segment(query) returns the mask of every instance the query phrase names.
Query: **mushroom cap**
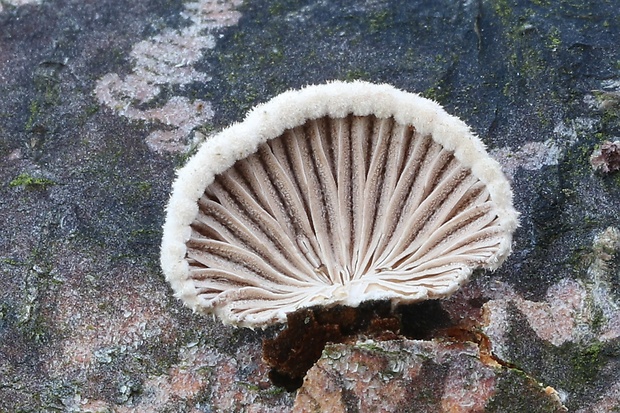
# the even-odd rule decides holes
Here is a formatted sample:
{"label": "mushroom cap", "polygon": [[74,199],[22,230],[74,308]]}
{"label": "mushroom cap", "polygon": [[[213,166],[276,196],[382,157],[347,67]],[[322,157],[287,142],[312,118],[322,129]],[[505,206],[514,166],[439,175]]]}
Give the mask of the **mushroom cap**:
{"label": "mushroom cap", "polygon": [[512,206],[512,191],[498,163],[487,155],[483,144],[462,121],[446,113],[438,103],[384,84],[333,82],[284,93],[254,108],[242,123],[235,124],[207,140],[178,173],[167,209],[161,251],[161,266],[176,296],[196,312],[217,314],[223,322],[251,327],[286,321],[287,313],[310,306],[357,305],[368,300],[390,300],[395,304],[447,297],[459,288],[475,268],[496,269],[510,253],[512,234],[518,225],[518,214]]}

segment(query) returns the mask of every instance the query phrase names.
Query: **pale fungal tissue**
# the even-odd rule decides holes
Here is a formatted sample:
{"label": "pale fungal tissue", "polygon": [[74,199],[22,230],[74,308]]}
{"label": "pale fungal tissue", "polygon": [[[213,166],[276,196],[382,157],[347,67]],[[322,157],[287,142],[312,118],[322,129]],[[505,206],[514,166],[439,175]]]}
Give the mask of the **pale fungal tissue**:
{"label": "pale fungal tissue", "polygon": [[343,305],[355,307],[369,300],[390,300],[394,305],[445,297],[456,291],[476,268],[495,270],[510,253],[512,234],[518,224],[518,214],[512,206],[512,191],[497,162],[487,155],[483,144],[462,121],[446,113],[439,104],[391,86],[359,82],[331,82],[281,94],[252,110],[242,123],[235,124],[205,142],[178,174],[167,209],[161,253],[161,266],[177,297],[196,312],[217,314],[223,322],[254,328],[285,321],[287,314],[306,307]]}

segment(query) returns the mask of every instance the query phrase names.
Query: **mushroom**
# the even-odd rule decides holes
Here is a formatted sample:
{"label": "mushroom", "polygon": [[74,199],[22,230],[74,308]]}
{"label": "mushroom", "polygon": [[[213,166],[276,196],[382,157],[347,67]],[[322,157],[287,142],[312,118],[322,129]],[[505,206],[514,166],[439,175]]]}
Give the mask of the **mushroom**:
{"label": "mushroom", "polygon": [[161,252],[162,269],[176,296],[196,312],[216,314],[223,322],[255,328],[286,321],[287,314],[306,307],[342,305],[356,307],[369,300],[390,300],[393,305],[446,297],[458,289],[476,268],[496,269],[510,253],[512,234],[518,224],[518,214],[512,206],[512,191],[497,162],[488,156],[482,143],[462,121],[446,113],[438,103],[387,85],[338,81],[284,93],[253,109],[242,123],[235,124],[206,141],[178,174],[167,209]]}

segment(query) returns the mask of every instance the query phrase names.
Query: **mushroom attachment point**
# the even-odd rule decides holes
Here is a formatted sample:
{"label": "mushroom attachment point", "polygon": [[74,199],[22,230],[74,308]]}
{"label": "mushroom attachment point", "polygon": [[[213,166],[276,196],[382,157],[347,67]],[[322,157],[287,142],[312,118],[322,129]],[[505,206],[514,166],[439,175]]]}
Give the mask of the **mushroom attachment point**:
{"label": "mushroom attachment point", "polygon": [[393,87],[362,82],[333,82],[284,93],[253,109],[242,123],[233,125],[207,140],[179,173],[167,209],[161,253],[161,266],[177,297],[197,312],[216,314],[225,323],[260,328],[272,323],[285,322],[289,313],[308,307],[358,306],[365,301],[389,300],[394,305],[446,297],[458,289],[476,268],[496,269],[510,253],[512,234],[518,224],[518,214],[512,206],[512,191],[497,162],[488,156],[482,143],[462,121],[446,113],[437,103]]}

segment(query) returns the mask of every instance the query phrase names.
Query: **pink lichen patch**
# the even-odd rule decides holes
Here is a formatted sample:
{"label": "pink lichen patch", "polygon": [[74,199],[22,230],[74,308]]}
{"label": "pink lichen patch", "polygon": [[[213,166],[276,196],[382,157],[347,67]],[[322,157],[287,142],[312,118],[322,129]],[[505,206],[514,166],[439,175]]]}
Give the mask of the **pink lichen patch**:
{"label": "pink lichen patch", "polygon": [[282,412],[287,404],[287,397],[262,397],[263,383],[267,383],[267,369],[260,362],[260,347],[256,344],[239,347],[235,356],[226,355],[215,349],[192,345],[182,348],[179,355],[179,362],[173,366],[164,374],[149,378],[143,385],[143,395],[131,406],[117,406],[117,413],[142,412],[159,412],[168,409],[176,410],[181,403],[202,412],[205,404],[199,400],[209,400],[207,407],[215,411],[274,412]]}
{"label": "pink lichen patch", "polygon": [[[479,412],[495,392],[496,370],[480,361],[478,347],[473,343],[457,343],[402,340],[381,342],[368,341],[349,346],[341,344],[329,346],[320,360],[308,373],[295,401],[294,412],[329,412],[366,411],[400,412],[406,407],[423,411],[454,412]],[[431,370],[438,374],[428,374]]]}
{"label": "pink lichen patch", "polygon": [[532,302],[517,296],[513,301],[517,307],[526,317],[531,327],[541,339],[548,341],[557,346],[561,345],[565,342],[573,340],[576,336],[577,318],[584,313],[586,293],[585,289],[575,281],[565,279],[549,288],[545,302]]}
{"label": "pink lichen patch", "polygon": [[592,261],[588,269],[587,274],[590,280],[589,285],[592,305],[602,313],[606,322],[604,325],[600,339],[603,340],[609,340],[620,336],[620,304],[613,294],[613,288],[612,281],[617,278],[618,270],[613,264],[615,258],[620,252],[620,230],[615,227],[608,227],[595,237],[592,248]]}
{"label": "pink lichen patch", "polygon": [[579,332],[577,321],[582,319],[586,310],[585,306],[586,290],[577,282],[566,279],[548,289],[545,301],[537,302],[524,299],[512,290],[509,286],[505,285],[498,297],[484,304],[485,329],[484,330],[493,345],[493,350],[501,356],[501,349],[506,343],[506,334],[509,328],[508,309],[511,304],[517,307],[520,312],[525,316],[530,326],[540,338],[558,346],[568,341],[572,341],[578,338]]}
{"label": "pink lichen patch", "polygon": [[20,6],[28,4],[40,4],[41,2],[41,0],[5,0],[5,4],[6,3],[16,6]]}
{"label": "pink lichen patch", "polygon": [[615,412],[620,411],[620,380],[614,383],[611,387],[607,388],[597,401],[593,404],[578,410],[574,413],[611,412]]}
{"label": "pink lichen patch", "polygon": [[243,4],[243,0],[232,0],[218,1],[203,0],[186,4],[184,8],[188,11],[182,15],[193,21],[199,27],[208,29],[212,29],[229,26],[237,24],[241,16],[239,12],[233,9]]}
{"label": "pink lichen patch", "polygon": [[453,322],[461,327],[466,328],[472,326],[477,326],[481,324],[483,320],[483,312],[481,298],[487,294],[484,289],[486,285],[475,281],[464,285],[449,299],[442,301],[441,308],[446,311]]}
{"label": "pink lichen patch", "polygon": [[520,167],[529,171],[538,170],[547,165],[557,165],[562,151],[561,147],[551,139],[541,142],[529,142],[520,147],[517,151],[509,147],[495,149],[490,151],[491,156],[495,158],[500,163],[505,174],[511,179]]}
{"label": "pink lichen patch", "polygon": [[192,369],[184,368],[174,367],[169,371],[167,380],[169,387],[170,393],[174,394],[175,396],[183,399],[187,399],[196,395],[204,386],[204,379],[201,377],[196,375]]}
{"label": "pink lichen patch", "polygon": [[193,23],[189,26],[179,30],[167,29],[155,36],[134,45],[130,54],[134,65],[132,72],[123,77],[115,73],[108,73],[97,82],[94,93],[99,101],[120,115],[132,120],[140,120],[168,126],[162,130],[153,131],[146,140],[150,149],[157,152],[180,152],[187,148],[188,144],[187,140],[195,127],[209,121],[214,115],[209,102],[198,100],[191,101],[186,97],[174,96],[162,107],[151,109],[141,109],[140,105],[151,101],[159,95],[163,85],[178,85],[182,87],[194,82],[208,82],[211,76],[196,70],[193,66],[202,58],[204,51],[215,47],[215,38],[211,32],[218,28],[237,24],[241,14],[233,9],[243,3],[239,0],[219,1],[201,0],[196,2],[186,4],[182,16]]}
{"label": "pink lichen patch", "polygon": [[322,368],[311,368],[306,377],[304,386],[298,391],[294,407],[294,413],[311,413],[323,411],[327,411],[337,413],[342,412],[346,412],[346,405],[342,393],[342,389],[336,380],[327,380],[326,373]]}
{"label": "pink lichen patch", "polygon": [[509,320],[509,315],[507,309],[508,302],[503,300],[492,300],[484,304],[484,319],[483,330],[492,343],[492,349],[493,353],[500,357],[507,355],[505,350],[508,342],[507,333],[510,327]]}
{"label": "pink lichen patch", "polygon": [[[46,363],[48,371],[52,376],[69,376],[76,375],[84,377],[92,373],[97,366],[111,363],[115,358],[134,351],[154,341],[164,343],[171,340],[174,333],[174,321],[167,313],[165,291],[158,291],[150,285],[138,283],[118,286],[118,290],[105,290],[109,297],[102,296],[94,287],[88,287],[88,277],[77,273],[74,278],[68,273],[68,277],[57,294],[55,312],[51,314],[52,322],[63,328],[65,338],[60,341],[58,350]],[[130,279],[131,269],[119,267],[118,270]]]}
{"label": "pink lichen patch", "polygon": [[156,120],[166,125],[180,126],[183,125],[190,125],[194,127],[200,124],[200,120],[205,117],[209,117],[213,116],[213,112],[209,103],[204,101],[198,100],[192,102],[188,99],[184,97],[173,97],[166,103],[164,107],[145,111],[148,117]]}
{"label": "pink lichen patch", "polygon": [[163,124],[173,126],[172,130],[158,130],[153,132],[147,137],[146,142],[149,148],[154,151],[160,153],[172,150],[181,152],[185,147],[185,138],[190,135],[191,131],[196,127],[200,125],[213,116],[213,111],[209,102],[198,100],[191,102],[187,98],[181,97],[172,97],[163,108],[154,109],[145,111],[148,118],[157,120]]}
{"label": "pink lichen patch", "polygon": [[590,108],[604,112],[617,108],[620,102],[620,83],[616,80],[606,80],[601,83],[602,89],[592,90],[592,94],[587,94],[584,98],[584,102],[587,103]]}
{"label": "pink lichen patch", "polygon": [[444,383],[443,394],[441,405],[443,411],[453,413],[478,412],[483,411],[488,400],[495,394],[496,377],[495,370],[488,368],[484,368],[479,365],[480,359],[469,358],[465,358],[462,363],[453,363],[450,367],[449,372]]}
{"label": "pink lichen patch", "polygon": [[612,314],[607,322],[604,326],[599,337],[600,341],[608,341],[620,337],[620,311],[617,311],[613,314]]}
{"label": "pink lichen patch", "polygon": [[371,352],[363,351],[352,351],[346,363],[340,371],[345,389],[356,395],[364,395],[359,398],[358,407],[359,411],[370,411],[380,403],[382,398],[385,394],[389,394],[391,403],[398,406],[404,402],[406,393],[405,388],[406,383],[402,380],[391,380],[396,375],[402,375],[405,365],[405,363],[398,358],[378,357]]}
{"label": "pink lichen patch", "polygon": [[[40,4],[42,0],[4,0],[4,4],[5,3],[15,6],[20,6],[28,4]],[[0,4],[0,12],[4,11],[3,10],[3,6],[4,5]]]}
{"label": "pink lichen patch", "polygon": [[277,413],[285,411],[289,411],[292,400],[289,394],[282,393],[278,394],[281,390],[270,386],[268,376],[269,370],[268,366],[260,361],[260,345],[255,343],[239,347],[234,358],[223,360],[214,370],[215,379],[211,383],[210,398],[213,402],[213,406],[216,411],[228,412],[237,411],[250,412]]}
{"label": "pink lichen patch", "polygon": [[591,164],[594,170],[607,174],[620,170],[620,140],[613,141],[615,142],[607,141],[603,142],[598,149],[593,152],[590,158]]}
{"label": "pink lichen patch", "polygon": [[172,406],[182,400],[186,401],[195,397],[204,390],[211,377],[208,372],[222,362],[222,356],[199,347],[186,347],[181,349],[179,362],[170,368],[166,374],[153,377],[147,380],[143,386],[143,395],[132,407],[118,406],[118,413],[138,411],[145,412],[157,412]]}
{"label": "pink lichen patch", "polygon": [[160,153],[169,152],[182,152],[186,147],[184,140],[187,136],[185,128],[180,129],[175,129],[167,131],[163,130],[158,130],[153,132],[147,137],[146,142],[147,145],[152,151]]}
{"label": "pink lichen patch", "polygon": [[617,276],[617,270],[613,265],[613,261],[620,249],[620,231],[614,227],[608,227],[595,237],[592,245],[591,262],[587,270],[587,277],[583,283],[568,279],[564,279],[548,288],[544,301],[530,301],[517,294],[509,285],[502,283],[494,283],[492,288],[487,288],[484,292],[491,300],[484,304],[484,332],[490,338],[494,352],[503,358],[507,341],[507,333],[511,328],[508,309],[513,304],[526,318],[529,325],[538,336],[556,346],[569,342],[587,342],[593,339],[605,341],[620,337],[620,304],[613,292],[612,280]]}
{"label": "pink lichen patch", "polygon": [[[242,411],[247,407],[259,402],[258,386],[258,382],[239,381],[238,373],[244,366],[235,359],[218,364],[214,372],[217,379],[213,381],[213,385],[210,394],[216,408],[220,411]],[[263,381],[267,380],[266,369],[263,373]],[[254,352],[255,359],[259,360],[260,356]]]}
{"label": "pink lichen patch", "polygon": [[500,357],[507,357],[507,333],[512,327],[508,310],[510,305],[514,305],[526,318],[530,326],[539,337],[557,346],[567,342],[586,343],[593,340],[606,341],[620,337],[620,306],[612,291],[611,281],[616,275],[616,268],[611,264],[620,247],[620,231],[610,226],[595,237],[592,249],[591,263],[587,271],[587,278],[583,284],[572,280],[564,279],[549,288],[545,300],[541,302],[527,300],[517,294],[507,285],[494,291],[495,297],[484,305],[485,326],[484,331],[491,341],[494,353]]}
{"label": "pink lichen patch", "polygon": [[97,83],[95,90],[98,100],[115,111],[120,115],[132,119],[146,119],[141,110],[137,109],[134,105],[139,103],[148,102],[159,94],[161,90],[156,84],[146,82],[141,78],[135,74],[131,74],[122,79],[115,73],[109,73],[102,77]]}
{"label": "pink lichen patch", "polygon": [[81,413],[103,413],[112,412],[111,408],[109,404],[103,401],[99,400],[82,400],[79,406],[75,409]]}
{"label": "pink lichen patch", "polygon": [[133,75],[144,83],[157,85],[164,84],[178,84],[182,85],[197,81],[206,81],[209,77],[204,73],[196,71],[191,65],[196,63],[202,56],[204,50],[215,47],[215,40],[212,35],[201,35],[199,28],[194,25],[179,31],[168,30],[145,41],[141,41],[134,46],[130,54],[135,63]]}
{"label": "pink lichen patch", "polygon": [[18,148],[10,152],[6,158],[9,161],[19,160],[23,158],[22,157],[21,149]]}

